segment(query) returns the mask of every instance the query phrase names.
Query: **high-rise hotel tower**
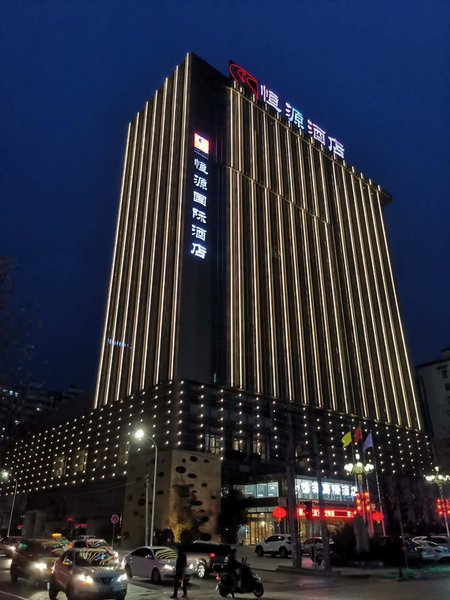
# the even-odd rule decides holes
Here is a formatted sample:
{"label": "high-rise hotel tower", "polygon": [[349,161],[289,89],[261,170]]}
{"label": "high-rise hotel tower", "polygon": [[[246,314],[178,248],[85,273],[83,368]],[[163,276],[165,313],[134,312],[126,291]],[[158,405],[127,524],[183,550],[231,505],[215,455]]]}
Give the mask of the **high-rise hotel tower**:
{"label": "high-rise hotel tower", "polygon": [[[170,528],[182,499],[177,490],[191,490],[203,515],[210,514],[209,533],[215,536],[215,519],[220,509],[220,489],[231,483],[242,485],[245,494],[256,497],[244,540],[253,543],[279,529],[271,510],[286,497],[286,459],[295,464],[297,503],[318,499],[317,476],[321,475],[323,495],[332,519],[353,517],[353,491],[344,466],[352,457],[350,448],[343,450],[341,438],[361,425],[364,437],[372,432],[371,460],[376,455],[387,514],[396,515],[397,488],[411,504],[411,521],[420,521],[425,503],[419,475],[430,468],[429,448],[419,411],[399,311],[382,212],[391,197],[345,162],[343,144],[289,99],[284,99],[241,67],[232,63],[227,77],[190,53],[129,126],[106,314],[94,406],[90,413],[16,443],[7,453],[3,464],[17,479],[26,536],[60,528],[55,506],[66,506],[68,514],[95,529],[112,513],[124,515],[124,526],[134,544],[141,544],[145,509],[143,482],[154,458],[157,528]],[[143,426],[162,452],[158,463],[147,443],[147,455],[138,453],[133,432]],[[44,505],[47,512],[35,520]],[[400,474],[402,486],[393,485]],[[15,493],[11,481],[6,492]],[[301,535],[313,535],[307,527]]]}
{"label": "high-rise hotel tower", "polygon": [[186,380],[219,385],[267,397],[418,430],[421,422],[399,311],[382,212],[391,197],[345,162],[342,144],[238,65],[230,65],[229,79],[190,53],[129,126],[108,302],[95,401],[98,407],[165,382]]}

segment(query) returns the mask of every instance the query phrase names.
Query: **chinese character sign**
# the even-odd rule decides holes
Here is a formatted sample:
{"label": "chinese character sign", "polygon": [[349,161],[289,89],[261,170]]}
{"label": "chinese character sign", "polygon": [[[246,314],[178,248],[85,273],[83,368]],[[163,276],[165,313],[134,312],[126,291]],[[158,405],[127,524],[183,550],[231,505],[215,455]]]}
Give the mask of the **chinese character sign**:
{"label": "chinese character sign", "polygon": [[284,110],[278,94],[264,84],[260,84],[256,78],[238,65],[232,64],[230,67],[230,76],[238,83],[243,85],[251,90],[255,97],[285,117],[291,124],[299,129],[304,131],[306,122],[306,130],[309,136],[335,155],[343,159],[345,150],[344,145],[310,119],[305,119],[304,112],[288,102],[284,102]]}
{"label": "chinese character sign", "polygon": [[208,205],[208,179],[209,173],[208,169],[209,149],[210,147],[209,140],[197,133],[194,133],[194,155],[193,164],[194,168],[191,213],[191,232],[190,254],[197,259],[205,259],[207,255],[207,233],[208,215],[207,211]]}

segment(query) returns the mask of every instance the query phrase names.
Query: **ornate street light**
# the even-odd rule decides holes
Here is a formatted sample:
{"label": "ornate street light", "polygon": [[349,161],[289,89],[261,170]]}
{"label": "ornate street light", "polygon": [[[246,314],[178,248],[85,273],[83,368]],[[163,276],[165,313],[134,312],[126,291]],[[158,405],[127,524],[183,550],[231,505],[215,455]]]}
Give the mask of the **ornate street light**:
{"label": "ornate street light", "polygon": [[7,537],[11,536],[10,535],[10,532],[12,521],[15,503],[18,485],[18,483],[17,479],[13,476],[8,471],[4,470],[1,473],[1,475],[2,479],[7,480],[11,478],[15,481],[15,485],[13,497],[10,514],[7,533]]}
{"label": "ornate street light", "polygon": [[[374,465],[369,462],[364,463],[360,460],[360,456],[358,452],[356,452],[354,458],[356,462],[344,464],[344,469],[350,477],[350,475],[353,475],[356,477],[358,493],[362,491],[363,487],[363,475],[370,475],[374,470]],[[364,521],[367,521],[365,505],[364,500],[362,503],[362,510]],[[372,524],[369,518],[369,528],[372,533]]]}
{"label": "ornate street light", "polygon": [[438,466],[434,467],[435,473],[429,475],[425,475],[425,478],[428,483],[434,483],[438,485],[439,490],[442,503],[445,524],[447,536],[450,537],[448,520],[447,513],[447,508],[444,496],[444,484],[450,481],[450,475],[441,474]]}
{"label": "ornate street light", "polygon": [[149,531],[148,522],[148,510],[149,488],[149,472],[146,476],[146,486],[145,490],[146,494],[145,505],[145,545],[148,546],[153,544],[154,527],[155,505],[156,480],[158,457],[158,448],[154,438],[146,433],[143,429],[139,429],[134,433],[134,437],[138,440],[142,440],[145,439],[152,442],[155,450],[155,458],[153,478],[152,507],[150,533],[150,543],[148,535]]}

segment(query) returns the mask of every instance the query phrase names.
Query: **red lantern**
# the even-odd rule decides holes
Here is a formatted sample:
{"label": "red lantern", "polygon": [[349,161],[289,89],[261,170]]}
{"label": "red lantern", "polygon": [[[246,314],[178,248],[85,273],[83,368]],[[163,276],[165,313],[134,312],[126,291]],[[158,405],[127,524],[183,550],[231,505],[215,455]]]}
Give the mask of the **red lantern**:
{"label": "red lantern", "polygon": [[272,512],[272,513],[275,518],[280,520],[286,517],[287,513],[287,511],[282,507],[276,507]]}
{"label": "red lantern", "polygon": [[384,516],[381,512],[377,511],[376,511],[372,513],[372,518],[375,522],[379,523],[383,521],[384,520]]}

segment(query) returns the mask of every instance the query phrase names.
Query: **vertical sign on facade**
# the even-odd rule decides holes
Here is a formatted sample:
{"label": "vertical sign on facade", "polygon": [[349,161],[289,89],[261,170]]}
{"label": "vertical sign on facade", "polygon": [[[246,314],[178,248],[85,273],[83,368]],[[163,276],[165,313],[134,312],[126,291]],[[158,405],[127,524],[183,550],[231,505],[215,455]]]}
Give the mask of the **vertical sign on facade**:
{"label": "vertical sign on facade", "polygon": [[209,150],[210,147],[209,140],[195,132],[194,134],[194,154],[193,163],[194,167],[193,184],[193,193],[191,207],[191,237],[190,254],[199,259],[205,259],[207,252],[208,199],[208,178],[209,174],[208,170]]}

